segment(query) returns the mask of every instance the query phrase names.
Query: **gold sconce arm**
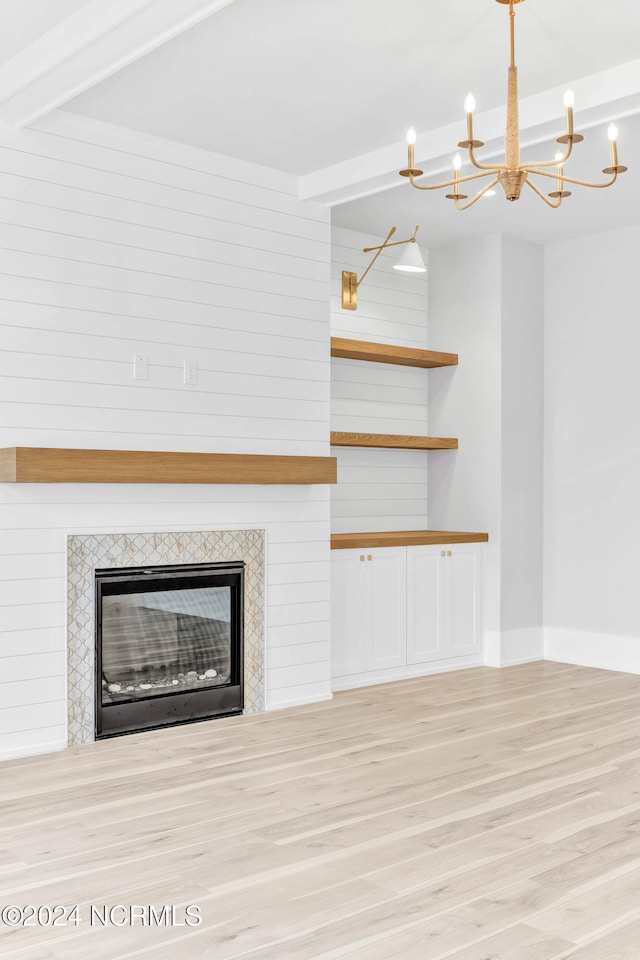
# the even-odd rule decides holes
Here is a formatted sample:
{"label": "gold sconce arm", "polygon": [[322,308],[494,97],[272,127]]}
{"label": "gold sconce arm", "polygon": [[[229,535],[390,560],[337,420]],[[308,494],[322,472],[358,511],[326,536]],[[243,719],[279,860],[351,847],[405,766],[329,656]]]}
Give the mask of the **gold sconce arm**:
{"label": "gold sconce arm", "polygon": [[357,273],[342,271],[342,308],[355,311],[357,307],[357,290],[377,260],[383,250],[389,248],[416,242],[416,235],[420,226],[416,225],[413,237],[400,241],[389,242],[396,231],[396,226],[392,227],[384,241],[381,245],[363,249],[364,253],[376,252],[374,256],[358,280]]}
{"label": "gold sconce arm", "polygon": [[[370,252],[377,251],[362,275],[359,280],[356,281],[356,291],[377,260],[381,253],[387,246],[392,246],[388,242],[395,233],[397,228],[394,225],[391,229],[382,245],[372,248],[364,248],[362,252]],[[394,242],[394,247],[398,243]]]}

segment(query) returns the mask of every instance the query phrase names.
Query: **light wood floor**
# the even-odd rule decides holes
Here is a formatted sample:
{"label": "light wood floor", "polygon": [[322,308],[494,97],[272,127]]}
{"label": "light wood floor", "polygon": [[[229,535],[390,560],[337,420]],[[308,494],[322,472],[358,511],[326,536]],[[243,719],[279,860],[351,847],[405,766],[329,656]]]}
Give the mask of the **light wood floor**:
{"label": "light wood floor", "polygon": [[[547,663],[497,670],[481,668],[338,694],[332,702],[263,715],[210,722],[102,742],[53,755],[0,765],[0,905],[79,905],[80,926],[0,929],[2,960],[236,960],[401,960],[640,960],[640,677]],[[179,920],[187,904],[199,905],[203,921],[199,927],[99,926],[89,923],[89,905],[176,905]]]}

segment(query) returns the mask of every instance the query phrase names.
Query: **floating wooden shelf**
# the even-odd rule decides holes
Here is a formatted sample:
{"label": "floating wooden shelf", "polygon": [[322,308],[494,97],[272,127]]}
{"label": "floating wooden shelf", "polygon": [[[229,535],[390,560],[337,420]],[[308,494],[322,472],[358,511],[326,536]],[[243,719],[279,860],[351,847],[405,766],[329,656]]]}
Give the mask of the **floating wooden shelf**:
{"label": "floating wooden shelf", "polygon": [[23,483],[166,483],[235,484],[332,484],[337,482],[337,460],[331,457],[282,456],[180,452],[101,450],[51,448],[15,447],[0,449],[0,482]]}
{"label": "floating wooden shelf", "polygon": [[388,448],[423,450],[458,449],[458,440],[454,438],[444,438],[417,436],[355,433],[354,432],[331,432],[331,446],[351,447]]}
{"label": "floating wooden shelf", "polygon": [[341,549],[395,546],[487,542],[489,538],[487,533],[440,531],[422,530],[412,531],[376,532],[359,532],[336,534],[331,535],[331,549]]}
{"label": "floating wooden shelf", "polygon": [[426,350],[336,337],[331,337],[331,356],[341,358],[369,361],[426,368],[458,365],[458,354]]}

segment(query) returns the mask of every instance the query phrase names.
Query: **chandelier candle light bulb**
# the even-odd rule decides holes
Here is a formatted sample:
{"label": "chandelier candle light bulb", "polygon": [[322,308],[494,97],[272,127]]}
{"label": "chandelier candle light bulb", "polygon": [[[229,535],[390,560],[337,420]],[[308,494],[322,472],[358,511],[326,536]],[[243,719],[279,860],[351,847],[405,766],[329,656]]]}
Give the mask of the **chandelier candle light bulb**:
{"label": "chandelier candle light bulb", "polygon": [[563,101],[566,112],[566,119],[567,129],[566,133],[567,137],[574,137],[573,113],[573,109],[575,98],[573,91],[567,90],[564,95]]}
{"label": "chandelier candle light bulb", "polygon": [[410,127],[407,133],[408,153],[408,165],[411,170],[415,167],[415,159],[414,155],[416,139],[416,132],[414,128]]}
{"label": "chandelier candle light bulb", "polygon": [[608,128],[608,137],[610,145],[611,161],[611,167],[614,168],[618,166],[617,143],[618,130],[615,123],[611,123]]}
{"label": "chandelier candle light bulb", "polygon": [[453,156],[454,180],[454,190],[453,194],[447,194],[447,198],[455,200],[466,199],[466,195],[460,193],[459,185],[460,181],[460,172],[462,164],[462,157],[459,151]]}
{"label": "chandelier candle light bulb", "polygon": [[[573,183],[587,187],[604,188],[612,185],[627,168],[618,163],[617,144],[617,130],[614,123],[609,129],[611,164],[602,171],[611,178],[604,182],[594,182],[565,176],[564,165],[570,158],[574,146],[585,138],[574,132],[573,108],[575,100],[573,91],[567,89],[563,98],[566,115],[566,133],[557,138],[557,142],[565,146],[565,152],[551,160],[522,163],[520,153],[518,78],[515,57],[515,5],[525,0],[496,0],[501,4],[509,6],[510,28],[510,61],[508,69],[505,154],[503,163],[481,163],[476,159],[475,150],[483,146],[483,142],[474,139],[473,116],[476,105],[475,99],[470,92],[464,102],[467,124],[467,140],[458,144],[459,148],[468,150],[470,163],[478,171],[462,177],[454,160],[454,179],[434,184],[421,184],[416,181],[424,172],[415,168],[412,142],[409,138],[409,169],[399,171],[401,176],[408,178],[413,187],[420,190],[434,190],[454,186],[454,192],[446,194],[447,198],[453,199],[458,209],[468,209],[482,197],[491,193],[498,183],[502,186],[507,200],[514,201],[520,198],[523,189],[526,185],[549,206],[555,208],[560,206],[562,199],[572,194],[564,186]],[[468,198],[459,191],[459,184],[484,178],[492,178],[468,203],[459,204]],[[535,181],[538,177],[556,179],[556,189],[546,196]],[[549,170],[556,165],[558,171]]]}
{"label": "chandelier candle light bulb", "polygon": [[558,162],[558,166],[557,171],[558,172],[557,189],[558,192],[562,192],[563,186],[563,182],[562,178],[563,172],[563,151],[557,151],[554,159]]}
{"label": "chandelier candle light bulb", "polygon": [[554,158],[557,164],[557,173],[556,190],[549,194],[550,198],[557,199],[559,203],[562,199],[571,195],[570,191],[564,191],[563,166],[565,156],[562,151],[557,151]]}
{"label": "chandelier candle light bulb", "polygon": [[417,137],[414,127],[410,127],[407,133],[408,155],[408,166],[406,170],[401,171],[401,176],[414,177],[422,176],[423,172],[415,167],[415,145]]}
{"label": "chandelier candle light bulb", "polygon": [[476,101],[474,96],[472,93],[468,93],[465,99],[464,106],[467,122],[467,134],[468,140],[471,144],[474,140],[473,133],[473,113],[476,107]]}

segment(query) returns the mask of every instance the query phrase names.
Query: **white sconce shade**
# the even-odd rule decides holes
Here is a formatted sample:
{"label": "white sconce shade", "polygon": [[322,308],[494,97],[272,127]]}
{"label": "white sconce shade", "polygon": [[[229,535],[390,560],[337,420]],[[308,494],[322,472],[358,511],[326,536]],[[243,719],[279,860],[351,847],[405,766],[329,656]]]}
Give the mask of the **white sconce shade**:
{"label": "white sconce shade", "polygon": [[426,268],[419,246],[414,242],[406,245],[404,250],[398,260],[394,265],[394,269],[405,272],[426,272]]}

